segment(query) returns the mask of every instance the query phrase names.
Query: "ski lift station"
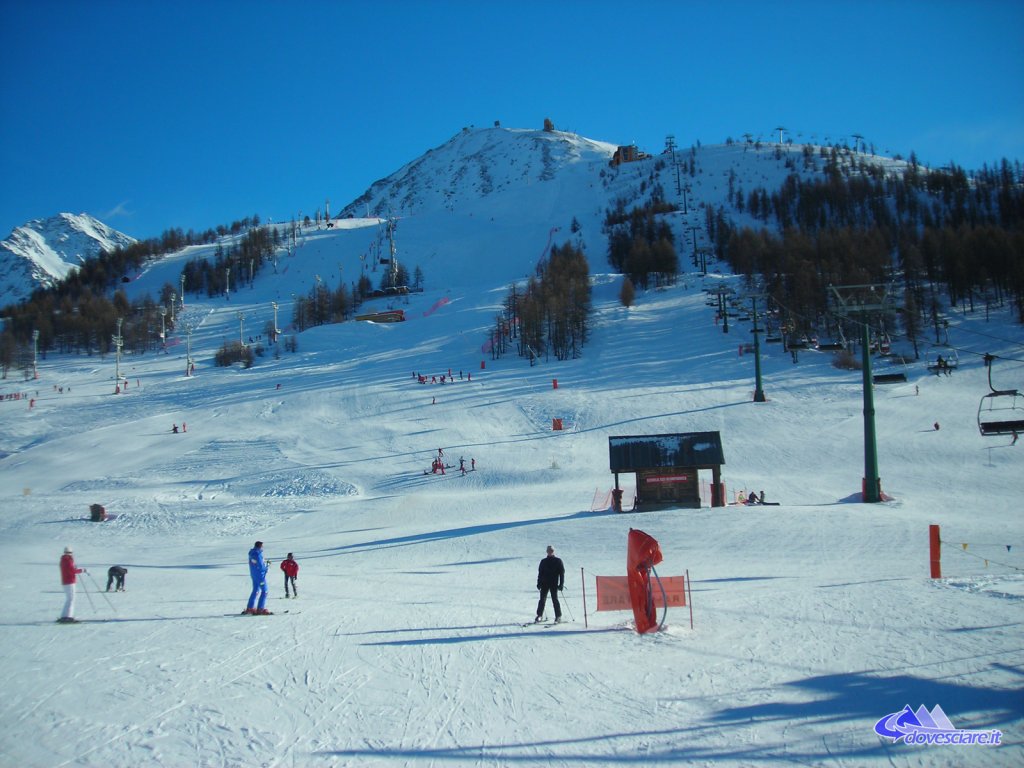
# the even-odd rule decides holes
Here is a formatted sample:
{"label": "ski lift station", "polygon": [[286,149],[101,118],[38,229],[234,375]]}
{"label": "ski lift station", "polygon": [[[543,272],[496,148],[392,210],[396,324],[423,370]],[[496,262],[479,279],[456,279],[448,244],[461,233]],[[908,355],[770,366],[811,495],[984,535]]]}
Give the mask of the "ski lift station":
{"label": "ski lift station", "polygon": [[620,473],[634,473],[636,477],[636,497],[626,509],[634,511],[671,507],[697,508],[701,506],[699,471],[712,472],[711,507],[724,506],[724,494],[721,483],[721,466],[725,463],[720,434],[716,431],[633,436],[609,436],[610,471],[615,474],[615,485],[612,491],[613,511],[623,512],[623,491],[620,486]]}

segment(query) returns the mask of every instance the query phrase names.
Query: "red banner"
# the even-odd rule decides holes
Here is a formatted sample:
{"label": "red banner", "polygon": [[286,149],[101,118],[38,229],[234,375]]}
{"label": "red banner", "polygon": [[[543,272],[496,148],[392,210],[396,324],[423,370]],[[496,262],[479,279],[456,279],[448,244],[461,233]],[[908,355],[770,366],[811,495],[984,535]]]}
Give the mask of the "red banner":
{"label": "red banner", "polygon": [[[597,576],[597,611],[632,610],[627,577],[605,576]],[[680,576],[663,578],[659,577],[670,607],[686,607],[685,576]],[[655,605],[659,608],[663,608],[665,604],[661,589],[655,584],[652,589],[652,595]]]}

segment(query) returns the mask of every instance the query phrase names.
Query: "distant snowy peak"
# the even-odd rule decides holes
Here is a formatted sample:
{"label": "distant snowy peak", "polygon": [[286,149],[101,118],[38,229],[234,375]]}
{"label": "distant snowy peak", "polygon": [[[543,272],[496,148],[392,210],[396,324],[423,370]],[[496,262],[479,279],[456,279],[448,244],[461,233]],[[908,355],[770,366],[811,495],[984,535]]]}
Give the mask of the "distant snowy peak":
{"label": "distant snowy peak", "polygon": [[111,228],[88,214],[62,213],[49,218],[33,220],[14,230],[8,238],[0,242],[0,306],[26,299],[36,288],[52,286],[88,259],[98,256],[101,252],[132,244],[135,239]]}
{"label": "distant snowy peak", "polygon": [[497,128],[464,129],[447,142],[404,166],[389,176],[374,183],[367,192],[344,209],[340,216],[366,216],[407,215],[439,210],[453,210],[459,206],[542,182],[558,180],[564,170],[579,164],[608,163],[616,149],[615,145],[583,138],[571,132]]}

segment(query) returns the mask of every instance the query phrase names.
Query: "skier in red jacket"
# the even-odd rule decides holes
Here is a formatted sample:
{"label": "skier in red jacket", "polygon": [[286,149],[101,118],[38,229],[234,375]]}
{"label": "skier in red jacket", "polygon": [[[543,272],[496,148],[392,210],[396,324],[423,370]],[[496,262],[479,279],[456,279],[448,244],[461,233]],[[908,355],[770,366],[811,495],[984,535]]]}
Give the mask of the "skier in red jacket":
{"label": "skier in red jacket", "polygon": [[287,558],[281,562],[280,568],[284,572],[286,597],[289,598],[289,582],[294,595],[297,599],[297,588],[296,581],[299,569],[299,564],[293,559],[293,553],[288,553]]}
{"label": "skier in red jacket", "polygon": [[59,623],[76,623],[77,620],[73,618],[77,573],[87,573],[86,569],[75,567],[72,548],[67,545],[60,560],[61,581],[65,592],[65,602]]}

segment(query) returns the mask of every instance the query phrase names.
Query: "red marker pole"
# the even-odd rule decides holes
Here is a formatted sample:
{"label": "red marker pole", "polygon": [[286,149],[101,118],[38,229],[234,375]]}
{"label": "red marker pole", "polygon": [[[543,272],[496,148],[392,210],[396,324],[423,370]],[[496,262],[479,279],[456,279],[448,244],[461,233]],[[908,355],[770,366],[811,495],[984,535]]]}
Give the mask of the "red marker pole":
{"label": "red marker pole", "polygon": [[941,548],[940,529],[939,525],[933,524],[929,526],[930,571],[930,574],[932,579],[942,578],[941,573]]}
{"label": "red marker pole", "polygon": [[694,627],[693,620],[692,593],[690,589],[690,579],[688,569],[685,570],[685,578],[687,594],[687,602],[689,606],[690,618],[691,631]]}
{"label": "red marker pole", "polygon": [[585,585],[584,570],[581,566],[581,578],[582,590],[583,602],[584,616],[585,628],[588,628],[586,598]]}

